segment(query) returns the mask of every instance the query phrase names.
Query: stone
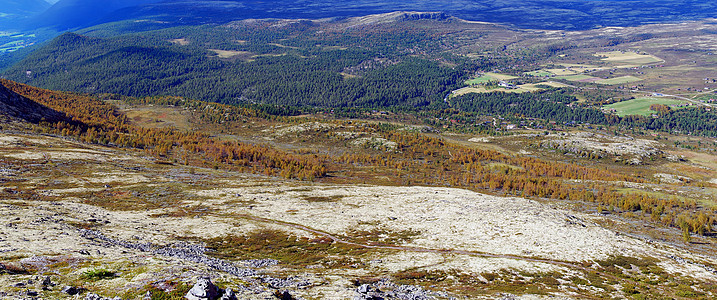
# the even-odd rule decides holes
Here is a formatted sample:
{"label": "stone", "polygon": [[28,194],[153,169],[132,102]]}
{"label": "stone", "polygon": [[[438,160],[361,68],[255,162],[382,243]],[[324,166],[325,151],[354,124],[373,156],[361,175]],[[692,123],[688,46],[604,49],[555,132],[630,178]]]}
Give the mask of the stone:
{"label": "stone", "polygon": [[196,284],[192,287],[185,297],[189,300],[215,300],[219,298],[219,289],[211,282],[209,278],[203,277],[198,279]]}
{"label": "stone", "polygon": [[281,292],[277,290],[275,293],[275,295],[278,299],[283,300],[295,300],[295,299],[289,292],[285,290],[286,291]]}
{"label": "stone", "polygon": [[71,286],[66,286],[60,291],[63,293],[70,295],[75,295],[81,292],[80,291],[78,288]]}
{"label": "stone", "polygon": [[220,299],[221,300],[238,300],[235,294],[231,288],[227,288]]}
{"label": "stone", "polygon": [[367,300],[380,300],[385,299],[382,297],[382,293],[383,294],[381,290],[375,287],[368,284],[361,284],[355,291],[359,294],[356,298],[355,296],[354,299]]}
{"label": "stone", "polygon": [[46,276],[43,280],[41,284],[44,287],[56,286],[55,285],[51,280],[51,278],[50,276]]}
{"label": "stone", "polygon": [[367,284],[362,284],[362,285],[358,287],[357,292],[363,294],[367,293],[371,291],[371,286]]}
{"label": "stone", "polygon": [[102,296],[101,298],[99,295],[92,293],[88,293],[85,298],[85,300],[102,300]]}
{"label": "stone", "polygon": [[94,293],[88,293],[85,298],[84,300],[123,300],[121,297],[117,296],[113,298],[106,298]]}

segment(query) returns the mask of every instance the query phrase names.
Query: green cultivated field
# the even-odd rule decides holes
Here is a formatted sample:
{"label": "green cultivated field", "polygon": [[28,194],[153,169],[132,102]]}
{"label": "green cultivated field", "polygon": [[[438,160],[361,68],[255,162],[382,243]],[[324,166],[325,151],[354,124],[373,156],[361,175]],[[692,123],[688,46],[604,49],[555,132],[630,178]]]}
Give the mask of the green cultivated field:
{"label": "green cultivated field", "polygon": [[490,82],[493,81],[497,81],[497,79],[491,77],[486,75],[483,75],[483,76],[476,78],[471,79],[466,81],[465,82],[466,85],[473,85]]}
{"label": "green cultivated field", "polygon": [[[673,105],[677,105],[686,103],[685,101],[665,98],[661,98],[645,97],[616,103],[604,106],[603,105],[603,109],[615,109],[616,113],[620,116],[631,115],[641,115],[648,116],[656,112],[649,110],[650,105],[654,104]],[[674,106],[672,109],[676,109]]]}
{"label": "green cultivated field", "polygon": [[488,72],[479,77],[475,78],[465,81],[466,86],[467,85],[473,85],[503,80],[509,80],[518,78],[518,77],[510,75],[501,74]]}
{"label": "green cultivated field", "polygon": [[539,77],[550,76],[554,75],[553,73],[543,70],[537,70],[535,71],[527,72],[525,73],[526,75]]}

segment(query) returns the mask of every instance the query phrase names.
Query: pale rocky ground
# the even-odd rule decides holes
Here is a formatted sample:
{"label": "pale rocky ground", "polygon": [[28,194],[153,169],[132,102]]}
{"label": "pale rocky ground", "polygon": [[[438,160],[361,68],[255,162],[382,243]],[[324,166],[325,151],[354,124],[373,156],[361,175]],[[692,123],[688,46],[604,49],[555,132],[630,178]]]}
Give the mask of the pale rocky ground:
{"label": "pale rocky ground", "polygon": [[542,147],[556,149],[576,153],[587,152],[604,155],[609,155],[623,157],[634,164],[640,164],[643,159],[663,153],[660,149],[661,144],[656,141],[619,136],[609,136],[600,134],[585,132],[565,132],[567,133],[551,134],[546,136],[546,140],[541,143]]}
{"label": "pale rocky ground", "polygon": [[[717,264],[715,257],[700,256],[659,243],[644,241],[614,232],[599,225],[600,216],[572,212],[541,202],[519,198],[490,196],[466,190],[449,188],[317,184],[180,166],[159,166],[141,155],[82,145],[56,138],[0,134],[0,158],[18,162],[16,166],[0,171],[0,188],[6,192],[0,195],[0,261],[31,266],[49,275],[60,285],[83,285],[91,292],[111,296],[167,279],[191,282],[204,275],[238,291],[239,299],[271,299],[273,290],[287,289],[296,297],[307,299],[350,299],[358,295],[352,278],[410,270],[454,270],[473,275],[504,270],[579,274],[572,266],[584,261],[600,260],[614,255],[647,256],[660,259],[659,265],[670,272],[702,281],[717,282],[717,274],[707,266]],[[409,240],[390,247],[366,245],[377,249],[371,255],[357,258],[357,263],[350,268],[334,269],[319,264],[298,272],[283,265],[253,266],[244,262],[234,262],[237,267],[251,269],[254,275],[240,276],[215,270],[203,263],[120,245],[111,245],[87,238],[73,225],[79,223],[98,225],[92,228],[109,238],[137,245],[149,243],[157,247],[182,247],[177,237],[200,238],[247,234],[262,229],[280,230],[292,235],[313,238],[325,236],[350,241],[351,231],[358,230],[414,233]],[[110,210],[82,202],[89,192],[111,192],[133,187],[160,188],[170,184],[181,184],[184,192],[192,196],[172,207],[129,210]],[[17,166],[39,164],[67,164],[79,162],[96,165],[91,173],[66,173],[62,177],[42,172],[31,174]],[[0,280],[0,299],[17,299],[28,288],[12,286],[32,279],[34,275],[1,275]],[[77,283],[84,271],[99,267],[118,271],[118,278],[90,283]],[[177,207],[188,210],[206,206],[208,213],[179,217],[155,217],[159,214],[176,211]],[[449,292],[420,290],[417,299],[442,299],[452,297]],[[53,196],[52,201],[35,197],[13,196],[13,190],[31,190],[40,195]],[[68,298],[56,288],[40,292],[44,299]],[[285,286],[268,283],[260,279],[263,274],[284,280]],[[560,298],[578,297],[568,291],[550,296]],[[516,298],[540,299],[548,296],[524,295]],[[18,176],[29,176],[26,181],[11,181]]]}

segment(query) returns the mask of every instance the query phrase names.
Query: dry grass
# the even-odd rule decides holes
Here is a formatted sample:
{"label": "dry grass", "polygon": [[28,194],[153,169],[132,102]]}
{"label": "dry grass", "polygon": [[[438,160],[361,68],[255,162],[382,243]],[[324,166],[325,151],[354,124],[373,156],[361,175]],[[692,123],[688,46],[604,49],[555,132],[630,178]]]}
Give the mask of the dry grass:
{"label": "dry grass", "polygon": [[376,254],[376,250],[370,250],[362,247],[335,242],[328,238],[323,237],[309,238],[289,235],[281,231],[271,230],[260,230],[244,236],[228,235],[221,237],[206,240],[207,247],[216,251],[211,253],[215,257],[234,260],[246,259],[269,258],[277,259],[287,266],[293,268],[321,263],[333,267],[344,267],[354,263],[363,256],[371,252]]}
{"label": "dry grass", "polygon": [[573,75],[581,73],[581,71],[576,71],[572,69],[566,69],[547,69],[545,70],[557,76]]}
{"label": "dry grass", "polygon": [[183,109],[174,107],[162,107],[140,106],[123,110],[131,124],[148,128],[160,128],[171,127],[186,130],[190,129],[190,123],[188,115]]}
{"label": "dry grass", "polygon": [[215,53],[219,58],[228,59],[237,58],[245,60],[251,58],[253,54],[251,52],[243,51],[224,50],[214,49],[207,49],[210,51]]}
{"label": "dry grass", "polygon": [[183,38],[178,38],[180,39],[173,39],[168,41],[171,42],[171,43],[183,46],[189,45],[190,43],[189,41]]}
{"label": "dry grass", "polygon": [[653,63],[664,62],[665,61],[653,55],[622,51],[612,51],[610,52],[597,52],[594,56],[600,57],[602,61],[608,62],[613,64],[622,65],[620,67],[632,67],[630,66],[649,64]]}

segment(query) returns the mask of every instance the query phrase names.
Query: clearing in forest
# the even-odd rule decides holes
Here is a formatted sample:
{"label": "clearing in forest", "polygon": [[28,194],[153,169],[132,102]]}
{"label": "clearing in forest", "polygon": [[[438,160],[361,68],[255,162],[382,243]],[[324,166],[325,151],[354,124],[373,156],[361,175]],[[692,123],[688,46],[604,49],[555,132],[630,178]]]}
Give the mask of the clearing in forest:
{"label": "clearing in forest", "polygon": [[555,74],[546,70],[540,69],[542,70],[538,70],[529,72],[525,72],[524,74],[529,76],[540,77],[554,76]]}
{"label": "clearing in forest", "polygon": [[182,129],[190,129],[190,124],[188,116],[183,113],[182,109],[173,107],[159,107],[147,106],[145,107],[136,107],[129,109],[123,111],[128,118],[131,124],[147,128],[159,128],[172,127]]}
{"label": "clearing in forest", "polygon": [[518,93],[531,92],[553,87],[566,87],[567,85],[561,83],[555,82],[549,81],[551,82],[542,82],[538,83],[530,84],[519,85],[514,88],[506,88],[502,87],[498,88],[474,87],[467,87],[463,88],[453,91],[452,95],[457,96],[464,95],[470,93],[486,93],[495,92]]}
{"label": "clearing in forest", "polygon": [[179,45],[184,46],[189,44],[189,41],[184,38],[179,38],[181,39],[173,39],[168,41],[172,43],[172,44],[176,44]]}
{"label": "clearing in forest", "polygon": [[510,80],[519,78],[515,76],[502,74],[487,72],[488,73],[483,73],[481,76],[465,81],[466,86],[467,85],[473,85],[490,82],[497,81],[506,80]]}
{"label": "clearing in forest", "polygon": [[240,58],[244,59],[250,57],[252,53],[251,52],[243,51],[224,50],[212,49],[207,49],[212,52],[216,53],[219,58]]}
{"label": "clearing in forest", "polygon": [[631,115],[640,115],[649,116],[656,112],[649,109],[651,104],[660,104],[669,106],[673,109],[679,109],[681,106],[686,104],[686,101],[666,98],[645,97],[616,103],[604,106],[603,109],[610,109],[615,110],[615,113],[620,116]]}

